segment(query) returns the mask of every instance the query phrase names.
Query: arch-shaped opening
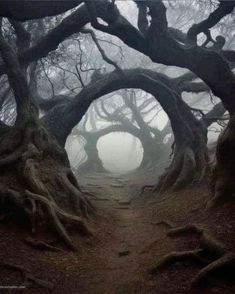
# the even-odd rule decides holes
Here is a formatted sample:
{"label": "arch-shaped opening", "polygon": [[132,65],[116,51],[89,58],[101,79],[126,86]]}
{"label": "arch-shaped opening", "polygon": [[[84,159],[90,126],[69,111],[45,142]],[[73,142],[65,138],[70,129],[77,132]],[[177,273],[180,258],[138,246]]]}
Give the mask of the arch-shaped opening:
{"label": "arch-shaped opening", "polygon": [[102,162],[105,169],[111,172],[115,173],[119,173],[121,174],[130,172],[138,168],[142,162],[143,156],[143,150],[142,145],[139,139],[128,133],[118,132],[114,133],[111,133],[101,137],[98,141],[97,145],[99,156]]}
{"label": "arch-shaped opening", "polygon": [[[114,91],[99,98],[90,105],[88,110],[79,124],[75,129],[80,130],[80,136],[78,131],[74,141],[67,139],[66,149],[67,149],[71,165],[80,173],[87,172],[101,172],[103,165],[104,170],[115,173],[126,173],[147,167],[152,164],[150,159],[153,155],[153,160],[157,160],[157,154],[162,152],[159,146],[164,143],[163,140],[166,134],[161,138],[161,132],[167,124],[168,116],[153,96],[146,91],[140,89],[136,90],[128,89],[118,91]],[[130,105],[126,99],[130,99],[131,91],[135,91],[135,101],[134,105]],[[126,94],[121,91],[127,91]]]}

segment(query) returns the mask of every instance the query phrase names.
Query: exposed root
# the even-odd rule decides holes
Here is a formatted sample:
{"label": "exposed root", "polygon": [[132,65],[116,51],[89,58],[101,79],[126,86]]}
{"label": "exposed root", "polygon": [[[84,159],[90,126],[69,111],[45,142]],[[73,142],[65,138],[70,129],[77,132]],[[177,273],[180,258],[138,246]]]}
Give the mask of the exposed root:
{"label": "exposed root", "polygon": [[171,252],[171,253],[166,255],[158,262],[156,266],[155,266],[150,270],[150,274],[155,274],[161,269],[171,264],[176,262],[191,261],[191,262],[194,261],[202,263],[206,263],[205,262],[200,256],[200,255],[203,251],[203,249],[196,249],[194,250],[178,252]]}
{"label": "exposed root", "polygon": [[[37,119],[31,119],[24,121],[18,126],[12,128],[0,138],[0,169],[7,164],[7,169],[1,170],[0,196],[1,208],[1,214],[16,217],[24,215],[28,216],[31,224],[32,232],[36,232],[37,221],[47,219],[60,237],[72,250],[76,249],[66,229],[66,225],[70,226],[74,226],[82,233],[86,235],[92,235],[81,217],[87,217],[96,211],[86,196],[95,197],[93,194],[87,192],[83,193],[80,188],[74,175],[69,167],[69,163],[67,155],[64,149],[50,135],[40,123]],[[11,182],[9,186],[5,184]]]}
{"label": "exposed root", "polygon": [[195,155],[194,151],[190,148],[186,148],[184,152],[182,163],[182,167],[177,178],[173,186],[173,190],[177,190],[185,187],[187,184],[192,182],[196,169],[196,164]]}
{"label": "exposed root", "polygon": [[206,177],[206,176],[210,171],[210,162],[206,163],[202,170],[199,174],[198,177],[193,180],[192,184],[201,184]]}
{"label": "exposed root", "polygon": [[[92,193],[81,189],[80,185],[79,185],[77,180],[73,173],[69,168],[66,173],[67,178],[71,183],[71,184],[75,186],[78,191],[83,195],[89,196],[90,197],[94,199],[98,198],[97,197],[96,195]],[[94,208],[92,207],[93,212],[94,212]],[[89,202],[88,200],[87,202]]]}
{"label": "exposed root", "polygon": [[71,249],[76,250],[76,248],[72,242],[66,230],[62,224],[61,221],[74,225],[80,229],[80,231],[84,233],[84,234],[91,235],[91,233],[80,217],[74,216],[67,213],[58,207],[55,203],[40,195],[31,192],[26,190],[25,192],[28,197],[40,203],[44,208],[51,222],[59,235],[64,241]]}
{"label": "exposed root", "polygon": [[227,202],[234,201],[235,185],[234,179],[235,169],[235,156],[234,152],[235,142],[235,116],[234,114],[230,116],[230,119],[226,127],[220,135],[217,141],[216,154],[216,163],[213,169],[212,176],[212,180],[211,184],[213,198],[207,203],[207,208],[224,205]]}
{"label": "exposed root", "polygon": [[216,189],[215,193],[214,197],[213,197],[208,201],[206,205],[206,209],[209,209],[217,206],[217,207],[222,204],[223,205],[226,201],[227,200],[232,200],[228,198],[230,197],[225,197],[231,194],[229,193],[222,193],[221,191],[217,190]]}
{"label": "exposed root", "polygon": [[[235,266],[235,254],[227,250],[224,244],[219,241],[212,236],[208,231],[194,224],[184,226],[170,229],[167,235],[171,237],[175,236],[179,236],[183,234],[199,234],[200,238],[200,245],[198,249],[193,250],[178,252],[172,252],[166,255],[160,259],[156,266],[153,267],[150,271],[151,274],[154,274],[164,267],[176,262],[183,262],[187,261],[199,263],[204,266],[192,280],[192,287],[200,286],[203,281],[214,272],[221,269],[221,270],[228,269],[233,273]],[[159,222],[165,224],[164,220],[163,222]]]}
{"label": "exposed root", "polygon": [[[7,193],[10,200],[18,207],[24,210],[31,219],[33,214],[33,218],[35,220],[38,206],[41,206],[44,213],[48,218],[50,222],[54,227],[56,231],[61,238],[71,249],[76,250],[76,248],[68,234],[62,222],[66,224],[72,225],[76,227],[80,232],[86,235],[92,235],[91,231],[88,228],[80,217],[72,215],[59,208],[55,202],[50,200],[43,196],[26,190],[24,198],[19,192],[14,190],[8,189]],[[24,204],[27,199],[29,202],[34,204],[33,207],[33,213],[28,209]],[[35,232],[35,221],[33,222],[33,229]]]}
{"label": "exposed root", "polygon": [[228,252],[224,244],[219,241],[212,236],[208,231],[204,230],[203,230],[200,242],[201,243],[201,247],[204,248],[206,254],[210,254],[216,257],[217,258],[219,258],[224,255]]}
{"label": "exposed root", "polygon": [[68,234],[66,230],[62,224],[56,213],[56,211],[54,205],[49,200],[42,196],[31,192],[26,190],[25,192],[28,197],[33,199],[41,203],[45,210],[51,222],[55,228],[60,237],[61,237],[70,249],[75,250],[76,250],[76,248]]}
{"label": "exposed root", "polygon": [[86,195],[86,196],[90,197],[94,200],[98,199],[96,198],[98,197],[94,194],[90,192],[83,190],[82,189],[82,194]]}
{"label": "exposed root", "polygon": [[163,193],[170,190],[173,191],[177,191],[189,185],[194,183],[202,180],[205,175],[208,168],[208,161],[207,150],[203,142],[199,143],[201,144],[203,143],[204,148],[198,148],[190,147],[196,144],[178,146],[174,151],[174,156],[172,161],[170,165],[160,177],[157,184],[153,188],[153,192]]}
{"label": "exposed root", "polygon": [[173,224],[168,221],[164,220],[156,223],[152,223],[152,224],[157,225],[164,225],[168,227],[168,228],[172,228],[175,226]]}
{"label": "exposed root", "polygon": [[174,228],[170,227],[173,228],[166,234],[169,236],[175,236],[187,234],[196,233],[201,234],[203,231],[203,229],[199,227],[200,226],[194,224],[190,224],[190,225],[183,226],[181,227]]}
{"label": "exposed root", "polygon": [[81,191],[77,183],[76,179],[71,172],[71,174],[63,173],[59,174],[59,179],[63,185],[64,188],[68,191],[73,208],[75,212],[79,214],[79,213],[88,218],[89,214],[94,214],[95,210],[91,203],[84,197],[83,196]]}
{"label": "exposed root", "polygon": [[36,249],[42,250],[46,250],[58,252],[59,251],[63,252],[63,250],[57,247],[51,245],[43,241],[36,240],[30,237],[29,237],[24,240],[26,244]]}
{"label": "exposed root", "polygon": [[227,268],[231,268],[232,272],[234,272],[235,266],[235,254],[231,253],[227,253],[221,257],[210,263],[201,270],[199,272],[193,279],[192,281],[192,285],[193,287],[200,286],[209,275],[217,270]]}
{"label": "exposed root", "polygon": [[32,159],[26,159],[23,174],[24,178],[30,189],[32,191],[37,194],[45,195],[48,198],[52,201],[54,202],[54,200],[48,191],[43,183],[41,182],[39,177],[37,173],[37,170],[35,161]]}
{"label": "exposed root", "polygon": [[0,166],[1,168],[7,165],[10,165],[15,163],[20,157],[22,155],[23,147],[21,147],[19,148],[9,155],[0,159]]}
{"label": "exposed root", "polygon": [[33,282],[41,287],[46,288],[52,290],[54,286],[51,282],[40,279],[33,276],[30,272],[31,271],[27,269],[22,266],[13,264],[14,263],[3,262],[2,265],[8,268],[19,271],[21,272],[24,278],[23,286],[24,285],[29,282],[27,281],[31,281]]}
{"label": "exposed root", "polygon": [[32,208],[31,212],[30,217],[32,232],[33,233],[35,233],[36,229],[36,209],[37,211],[36,201],[34,199],[30,199],[30,201]]}

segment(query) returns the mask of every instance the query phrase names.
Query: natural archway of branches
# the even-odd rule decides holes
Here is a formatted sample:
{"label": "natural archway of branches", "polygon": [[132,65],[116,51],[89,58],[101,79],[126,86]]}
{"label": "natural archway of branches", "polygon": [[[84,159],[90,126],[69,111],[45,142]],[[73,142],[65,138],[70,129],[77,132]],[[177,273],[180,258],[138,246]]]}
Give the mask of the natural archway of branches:
{"label": "natural archway of branches", "polygon": [[[235,79],[234,74],[235,52],[229,48],[235,43],[228,28],[228,40],[220,34],[226,31],[226,25],[217,27],[227,17],[231,17],[235,6],[235,1],[219,1],[215,7],[209,5],[198,21],[182,29],[170,27],[166,14],[175,8],[167,1],[135,1],[135,20],[128,20],[124,15],[127,11],[114,1],[101,0],[97,1],[61,1],[57,3],[36,1],[19,1],[9,6],[6,0],[0,2],[1,25],[0,44],[1,121],[0,126],[0,195],[2,217],[25,218],[33,231],[50,226],[71,249],[76,249],[68,230],[75,226],[82,234],[91,235],[86,219],[96,211],[88,198],[96,196],[81,189],[72,171],[64,146],[70,133],[85,137],[87,142],[86,149],[89,161],[85,163],[100,172],[103,168],[97,154],[96,144],[99,138],[108,132],[124,131],[134,135],[141,141],[144,151],[141,169],[158,163],[159,158],[167,155],[164,140],[170,124],[174,141],[172,145],[171,163],[160,178],[155,180],[153,187],[157,195],[170,190],[179,190],[190,184],[199,183],[212,172],[212,197],[207,199],[209,208],[234,199],[235,187],[234,181],[235,169]],[[197,225],[175,228],[165,221],[161,222],[171,228],[169,234],[196,233],[201,239],[197,250],[168,254],[151,272],[156,273],[159,268],[174,261],[193,259],[206,265],[193,280],[193,286],[217,269],[234,267],[234,255],[204,229]],[[208,131],[213,123],[220,123],[224,128],[217,142],[215,166],[211,166],[207,145]],[[90,123],[93,128],[86,129],[86,114],[93,101],[96,116],[111,124],[107,127],[94,130],[94,120]],[[167,131],[152,125],[151,115],[157,113],[156,100],[169,119]],[[184,94],[189,98],[195,94],[202,94],[203,100],[208,100],[211,107],[205,111],[186,101]],[[112,93],[118,92],[123,104],[116,107],[95,100],[110,94],[108,101],[112,101]],[[140,90],[148,94],[138,100],[135,94]],[[101,42],[114,48],[108,55]],[[132,56],[134,61],[125,61]],[[126,47],[124,55],[122,46]],[[97,54],[92,55],[95,48]],[[95,45],[90,51],[91,44]]]}

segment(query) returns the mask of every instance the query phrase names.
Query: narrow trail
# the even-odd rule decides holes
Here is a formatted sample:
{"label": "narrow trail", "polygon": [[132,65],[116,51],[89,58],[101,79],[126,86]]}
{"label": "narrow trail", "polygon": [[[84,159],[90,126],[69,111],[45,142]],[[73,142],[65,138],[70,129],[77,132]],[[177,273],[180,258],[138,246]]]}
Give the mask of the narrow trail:
{"label": "narrow trail", "polygon": [[[98,194],[108,200],[100,202],[100,210],[104,212],[106,220],[101,228],[100,239],[95,249],[88,253],[87,258],[90,262],[85,262],[83,281],[84,293],[126,294],[143,293],[172,294],[190,294],[234,293],[235,288],[227,285],[223,280],[212,287],[206,284],[203,289],[191,289],[191,281],[200,268],[198,265],[192,263],[173,265],[156,275],[150,275],[149,271],[157,262],[163,256],[173,251],[181,251],[193,249],[198,246],[198,236],[188,236],[184,238],[169,238],[166,234],[169,228],[164,225],[157,225],[163,220],[168,220],[176,226],[194,222],[204,223],[212,229],[216,229],[218,216],[210,217],[211,224],[208,223],[208,215],[204,213],[205,201],[208,196],[208,190],[204,187],[197,189],[191,189],[159,197],[147,192],[145,196],[138,197],[141,185],[138,180],[138,189],[126,178],[115,177],[110,179],[102,178],[102,188]],[[94,179],[97,183],[101,183],[100,179]],[[223,239],[223,231],[220,237]]]}
{"label": "narrow trail", "polygon": [[[158,196],[148,193],[138,198],[138,194],[142,185],[139,179],[117,176],[93,174],[86,178],[82,179],[81,186],[97,195],[97,200],[92,200],[97,209],[97,215],[88,220],[89,225],[94,232],[94,236],[89,239],[77,234],[76,230],[70,230],[71,236],[78,249],[77,253],[69,251],[59,243],[55,246],[61,246],[62,251],[56,252],[42,251],[28,247],[23,240],[28,236],[28,232],[14,227],[8,227],[0,224],[0,250],[4,261],[13,262],[26,268],[36,277],[49,282],[53,283],[53,291],[30,284],[27,289],[26,293],[91,294],[181,294],[235,294],[235,283],[230,284],[222,280],[214,279],[212,286],[205,284],[203,289],[193,291],[190,287],[192,279],[201,267],[192,263],[177,263],[170,266],[155,275],[150,275],[149,270],[165,255],[173,251],[181,251],[194,249],[199,245],[197,236],[188,236],[176,238],[167,237],[168,226],[158,224],[163,220],[168,220],[176,226],[185,225],[191,223],[199,223],[211,230],[222,241],[234,248],[235,241],[232,237],[228,239],[228,235],[232,236],[233,229],[235,225],[235,206],[216,211],[212,214],[204,213],[205,202],[208,198],[208,191],[205,187],[189,188],[184,191]],[[0,276],[5,278],[1,280],[1,284],[12,285],[22,285],[22,276],[18,272],[0,266]],[[46,236],[39,234],[33,237],[41,238]]]}
{"label": "narrow trail", "polygon": [[146,208],[142,202],[134,200],[133,190],[125,183],[120,183],[120,178],[111,180],[111,184],[109,180],[103,184],[104,189],[100,195],[109,195],[109,200],[102,202],[102,208],[108,216],[107,220],[109,229],[107,237],[100,241],[98,248],[90,254],[89,259],[94,261],[89,268],[86,269],[86,293],[145,293],[147,288],[153,283],[150,279],[146,279],[148,266],[152,261],[152,256],[149,255],[149,248],[152,244],[165,237],[165,230],[163,227],[156,231],[156,226],[153,225],[146,214]]}

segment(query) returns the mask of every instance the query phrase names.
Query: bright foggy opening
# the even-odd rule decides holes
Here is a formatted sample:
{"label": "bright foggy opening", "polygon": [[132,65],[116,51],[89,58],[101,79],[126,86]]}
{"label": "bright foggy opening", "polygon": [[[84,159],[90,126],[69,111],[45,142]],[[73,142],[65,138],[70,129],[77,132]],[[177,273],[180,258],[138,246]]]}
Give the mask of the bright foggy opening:
{"label": "bright foggy opening", "polygon": [[[138,171],[146,165],[147,160],[151,162],[155,160],[159,153],[159,162],[168,158],[169,138],[172,138],[168,117],[154,97],[148,93],[140,89],[126,89],[113,92],[98,99],[92,103],[81,121],[73,130],[66,143],[66,148],[73,170],[79,174],[98,172],[108,172],[120,174],[124,174]],[[151,154],[151,149],[154,150],[153,158],[149,160],[148,155]],[[147,137],[141,132],[141,128],[146,128]],[[148,148],[154,139],[155,144],[153,149]],[[160,135],[163,130],[164,136]],[[159,149],[158,145],[163,145]],[[136,108],[137,114],[135,113]]]}
{"label": "bright foggy opening", "polygon": [[104,136],[99,139],[97,145],[99,157],[102,161],[104,168],[111,172],[115,173],[119,173],[121,174],[130,172],[138,168],[142,162],[143,156],[143,151],[141,143],[139,139],[130,134],[124,133],[111,133]]}

